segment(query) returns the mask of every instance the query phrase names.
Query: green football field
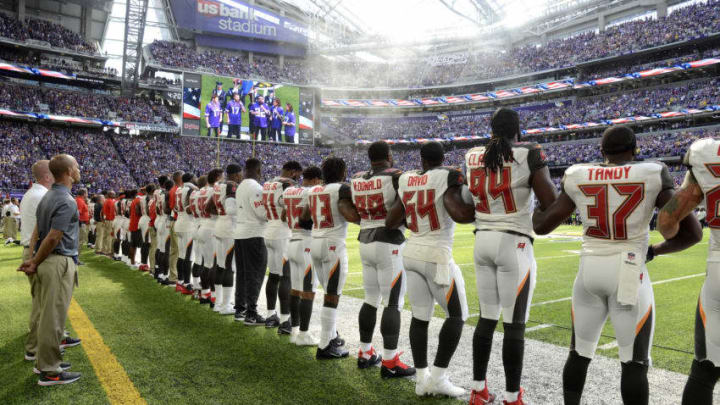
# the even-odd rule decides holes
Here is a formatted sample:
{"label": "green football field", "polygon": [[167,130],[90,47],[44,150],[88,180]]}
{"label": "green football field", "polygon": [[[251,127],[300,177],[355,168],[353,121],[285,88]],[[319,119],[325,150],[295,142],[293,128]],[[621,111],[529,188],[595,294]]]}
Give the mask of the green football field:
{"label": "green football field", "polygon": [[[218,81],[223,82],[223,90],[227,91],[233,88],[233,78],[221,76],[209,75],[202,75],[201,99],[200,110],[201,115],[200,132],[200,136],[206,136],[207,132],[207,128],[204,116],[205,112],[205,106],[209,103],[212,93],[215,88]],[[298,87],[282,85],[275,89],[276,97],[280,99],[284,110],[285,110],[285,104],[289,102],[294,106],[295,111],[299,111],[300,92]],[[248,113],[247,111],[241,115],[243,126],[249,126]],[[246,108],[249,101],[246,98]]]}
{"label": "green football field", "polygon": [[[143,400],[149,403],[360,403],[364,404],[387,403],[390,397],[396,403],[416,402],[412,381],[383,381],[377,372],[361,372],[356,369],[354,358],[332,362],[315,362],[313,348],[300,348],[287,344],[272,330],[242,327],[227,317],[220,317],[167,288],[161,288],[147,276],[129,269],[123,264],[85,252],[81,258],[86,264],[80,268],[79,286],[75,291],[74,298]],[[104,373],[96,371],[90,361],[94,348],[89,344],[67,349],[65,360],[73,363],[73,370],[83,372],[82,382],[60,387],[38,387],[30,363],[23,360],[23,346],[29,311],[29,287],[25,276],[16,272],[21,248],[0,246],[0,313],[4,317],[0,327],[0,369],[7,380],[0,386],[0,404],[123,403],[110,401],[108,392],[124,393],[129,388],[121,385],[103,386]],[[704,275],[708,231],[701,243],[685,252],[657,258],[648,265],[655,292],[657,320],[653,352],[654,366],[687,374],[692,359],[695,306]],[[566,347],[570,341],[570,294],[578,263],[580,227],[559,228],[550,238],[539,239],[534,243],[539,272],[530,318],[528,337]],[[471,226],[458,226],[453,256],[464,272],[471,316],[467,323],[473,325],[477,322],[478,305],[472,261],[473,239]],[[358,227],[352,226],[348,238],[350,265],[346,294],[361,298],[363,294],[356,237]],[[609,323],[600,342],[599,354],[612,357],[618,355]],[[423,399],[421,403],[461,403],[447,399]],[[652,233],[652,241],[659,241],[659,234]],[[77,334],[73,324],[68,323],[72,334]]]}

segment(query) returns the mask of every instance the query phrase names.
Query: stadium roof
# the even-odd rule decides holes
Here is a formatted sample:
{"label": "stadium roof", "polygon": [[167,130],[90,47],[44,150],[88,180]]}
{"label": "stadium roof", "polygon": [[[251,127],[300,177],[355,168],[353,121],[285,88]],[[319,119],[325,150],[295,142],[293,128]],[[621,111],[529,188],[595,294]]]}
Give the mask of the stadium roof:
{"label": "stadium roof", "polygon": [[342,35],[334,35],[335,39],[342,38],[342,45],[378,40],[395,42],[418,41],[434,41],[477,36],[496,28],[513,28],[521,26],[530,20],[548,15],[559,10],[566,10],[581,6],[587,7],[593,4],[607,3],[611,0],[391,0],[284,0],[288,3],[304,11],[309,18],[313,30],[313,21],[319,22],[325,27],[328,22],[343,28]]}

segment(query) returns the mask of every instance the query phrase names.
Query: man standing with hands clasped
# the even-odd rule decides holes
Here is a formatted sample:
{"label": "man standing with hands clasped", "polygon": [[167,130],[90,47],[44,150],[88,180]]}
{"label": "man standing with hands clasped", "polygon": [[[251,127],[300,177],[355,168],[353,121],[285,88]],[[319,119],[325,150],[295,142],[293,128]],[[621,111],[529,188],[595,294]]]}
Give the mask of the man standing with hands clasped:
{"label": "man standing with hands clasped", "polygon": [[62,362],[61,345],[67,313],[74,287],[77,283],[77,265],[79,234],[79,216],[77,204],[71,194],[71,186],[80,180],[80,173],[77,161],[71,155],[61,154],[53,157],[49,163],[49,169],[56,181],[38,204],[37,211],[37,223],[33,232],[29,246],[36,251],[34,256],[22,264],[18,270],[32,276],[32,292],[39,297],[39,316],[37,330],[36,370],[41,374],[38,385],[45,386],[72,383],[80,378],[80,373],[68,372],[71,364]]}

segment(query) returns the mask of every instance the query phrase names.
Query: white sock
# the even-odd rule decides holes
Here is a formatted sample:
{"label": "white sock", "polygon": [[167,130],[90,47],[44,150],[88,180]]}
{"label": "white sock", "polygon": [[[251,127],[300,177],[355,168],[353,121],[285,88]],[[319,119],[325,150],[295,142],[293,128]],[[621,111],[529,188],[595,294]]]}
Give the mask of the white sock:
{"label": "white sock", "polygon": [[372,349],[372,345],[373,344],[369,343],[360,342],[360,350],[364,353],[368,352]]}
{"label": "white sock", "polygon": [[335,329],[336,325],[336,320],[337,312],[336,308],[322,307],[321,314],[321,335],[319,343],[319,347],[323,348],[327,347],[330,341],[335,338],[337,334]]}
{"label": "white sock", "polygon": [[194,290],[199,290],[201,289],[200,284],[200,278],[198,277],[191,277],[191,282]]}
{"label": "white sock", "polygon": [[223,306],[228,307],[232,306],[231,305],[231,300],[233,297],[233,287],[222,287],[223,301]]}
{"label": "white sock", "polygon": [[445,375],[447,371],[447,368],[442,368],[434,366],[433,366],[431,370],[431,378],[435,381],[441,380]]}
{"label": "white sock", "polygon": [[215,291],[213,293],[216,298],[216,304],[220,305],[223,299],[223,289],[221,284],[215,284],[214,287],[215,287]]}
{"label": "white sock", "polygon": [[280,322],[283,323],[289,320],[290,316],[290,314],[282,314],[281,312],[280,317]]}
{"label": "white sock", "polygon": [[504,400],[508,402],[513,402],[517,401],[519,392],[508,392],[506,391],[504,396]]}
{"label": "white sock", "polygon": [[485,380],[479,381],[475,381],[475,379],[472,383],[472,389],[476,391],[482,391],[484,390],[486,385],[486,381]]}
{"label": "white sock", "polygon": [[383,352],[383,360],[389,360],[387,361],[394,359],[397,353],[397,350],[395,349],[391,350],[387,349],[384,349]]}
{"label": "white sock", "polygon": [[299,327],[300,326],[293,326],[292,328],[292,332],[290,332],[294,335],[299,335],[300,332]]}
{"label": "white sock", "polygon": [[272,310],[267,310],[267,313],[266,318],[268,318],[274,315],[275,313],[276,315],[276,311],[274,309]]}
{"label": "white sock", "polygon": [[428,369],[426,368],[416,368],[416,381],[419,382],[423,381],[427,378],[428,374]]}

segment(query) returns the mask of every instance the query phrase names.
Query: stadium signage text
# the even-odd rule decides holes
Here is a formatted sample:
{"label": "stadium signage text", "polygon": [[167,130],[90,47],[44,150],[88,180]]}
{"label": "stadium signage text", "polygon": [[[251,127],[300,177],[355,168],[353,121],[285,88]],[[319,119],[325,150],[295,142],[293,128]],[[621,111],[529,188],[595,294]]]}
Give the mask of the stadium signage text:
{"label": "stadium signage text", "polygon": [[275,42],[278,41],[303,45],[307,45],[308,30],[304,24],[290,20],[265,9],[237,0],[176,0],[171,3],[178,27],[209,33],[215,33],[247,37]]}

